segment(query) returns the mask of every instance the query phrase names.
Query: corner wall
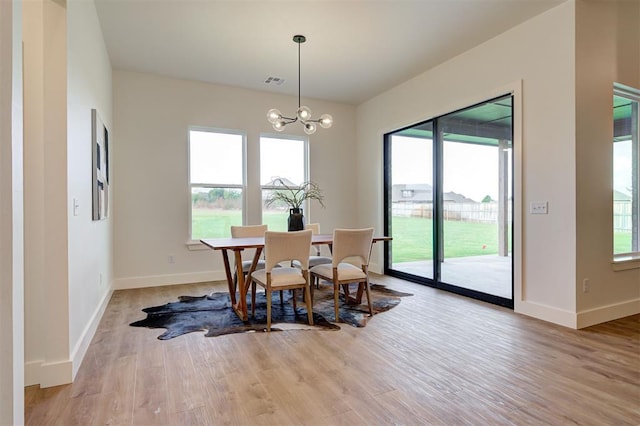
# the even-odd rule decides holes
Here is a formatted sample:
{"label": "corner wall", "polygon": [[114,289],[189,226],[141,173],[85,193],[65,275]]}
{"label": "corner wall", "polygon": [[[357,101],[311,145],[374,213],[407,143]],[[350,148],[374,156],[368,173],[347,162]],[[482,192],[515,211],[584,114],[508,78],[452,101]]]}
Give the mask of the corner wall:
{"label": "corner wall", "polygon": [[[614,81],[640,90],[640,2],[606,2],[581,0],[576,2],[576,108],[577,220],[577,270],[575,288],[579,328],[640,312],[640,262],[635,262],[635,268],[620,270],[613,265],[613,217],[612,206],[613,170],[613,143],[612,102]],[[583,290],[583,281],[589,279],[588,293]]]}

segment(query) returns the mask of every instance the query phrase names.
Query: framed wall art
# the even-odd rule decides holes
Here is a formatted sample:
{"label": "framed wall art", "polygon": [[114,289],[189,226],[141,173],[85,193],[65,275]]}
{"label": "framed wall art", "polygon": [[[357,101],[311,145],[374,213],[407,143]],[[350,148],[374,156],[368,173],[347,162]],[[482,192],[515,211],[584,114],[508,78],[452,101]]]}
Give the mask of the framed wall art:
{"label": "framed wall art", "polygon": [[92,127],[92,173],[93,177],[92,196],[92,220],[105,220],[108,216],[109,177],[109,134],[96,109],[91,109]]}

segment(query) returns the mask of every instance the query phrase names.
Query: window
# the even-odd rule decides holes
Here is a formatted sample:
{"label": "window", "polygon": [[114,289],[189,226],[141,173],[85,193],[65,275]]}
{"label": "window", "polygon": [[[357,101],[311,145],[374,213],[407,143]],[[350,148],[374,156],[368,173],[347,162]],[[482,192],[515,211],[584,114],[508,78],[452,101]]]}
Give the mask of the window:
{"label": "window", "polygon": [[189,131],[189,181],[191,194],[190,213],[190,236],[192,240],[198,240],[204,238],[213,238],[230,237],[230,225],[243,225],[243,208],[244,170],[243,163],[245,134],[228,130],[193,128]]}
{"label": "window", "polygon": [[[274,182],[275,178],[281,178],[289,185],[299,185],[308,179],[308,167],[307,140],[293,137],[279,137],[261,136],[260,141],[260,180],[262,191],[262,200],[276,187]],[[262,222],[268,225],[269,230],[282,231],[287,231],[287,219],[289,212],[289,207],[284,204],[265,206],[263,201]]]}
{"label": "window", "polygon": [[613,121],[614,125],[613,146],[613,193],[613,215],[614,255],[619,258],[640,255],[640,176],[640,156],[639,127],[640,115],[639,111],[640,97],[640,91],[617,84],[614,86],[613,107]]}

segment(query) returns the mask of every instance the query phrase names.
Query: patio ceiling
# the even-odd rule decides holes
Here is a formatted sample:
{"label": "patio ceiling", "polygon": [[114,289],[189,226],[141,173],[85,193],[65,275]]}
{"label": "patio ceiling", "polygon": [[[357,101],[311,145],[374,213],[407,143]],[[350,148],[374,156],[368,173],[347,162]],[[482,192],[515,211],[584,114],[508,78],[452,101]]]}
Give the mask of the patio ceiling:
{"label": "patio ceiling", "polygon": [[[498,100],[462,110],[439,118],[439,123],[445,139],[449,141],[498,146],[500,140],[512,140],[511,128],[512,122],[511,99],[503,98]],[[432,122],[428,121],[423,124],[415,126],[402,131],[397,135],[432,139],[433,135],[432,128]]]}

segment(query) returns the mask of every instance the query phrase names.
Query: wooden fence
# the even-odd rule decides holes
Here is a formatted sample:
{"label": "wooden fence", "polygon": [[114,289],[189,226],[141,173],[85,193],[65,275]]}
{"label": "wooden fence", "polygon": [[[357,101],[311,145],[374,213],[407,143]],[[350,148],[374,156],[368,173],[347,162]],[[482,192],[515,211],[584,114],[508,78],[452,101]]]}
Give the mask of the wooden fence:
{"label": "wooden fence", "polygon": [[632,204],[630,200],[628,201],[614,201],[613,215],[614,227],[614,232],[632,232]]}
{"label": "wooden fence", "polygon": [[[486,203],[450,203],[444,202],[443,216],[444,220],[461,221],[480,223],[498,223],[498,204],[494,202]],[[398,216],[411,217],[432,218],[433,214],[433,206],[429,203],[415,203],[395,202],[392,206],[392,216]]]}

